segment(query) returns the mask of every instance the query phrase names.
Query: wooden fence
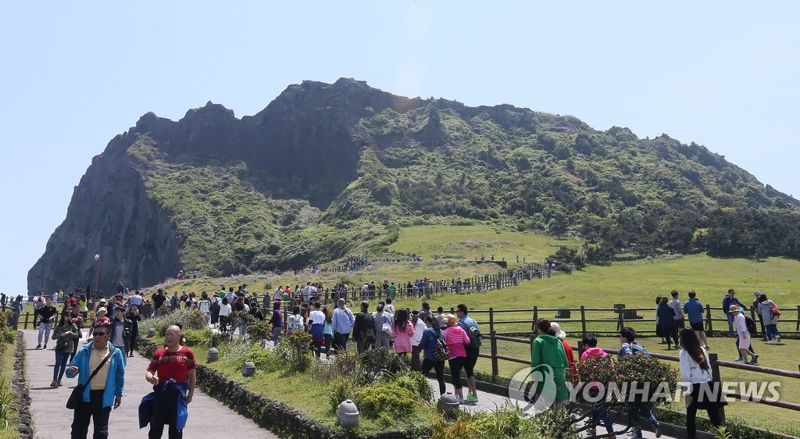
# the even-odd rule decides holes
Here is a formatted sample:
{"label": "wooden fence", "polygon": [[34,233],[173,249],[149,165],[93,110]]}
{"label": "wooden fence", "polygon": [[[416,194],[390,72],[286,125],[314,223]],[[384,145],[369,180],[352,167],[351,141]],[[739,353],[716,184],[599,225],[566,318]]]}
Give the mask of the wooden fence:
{"label": "wooden fence", "polygon": [[[483,345],[488,341],[489,353],[481,352],[478,357],[490,360],[492,380],[500,377],[499,367],[500,361],[530,366],[530,358],[520,358],[499,354],[498,341],[530,345],[535,337],[532,333],[535,320],[541,317],[559,323],[563,329],[568,323],[579,324],[581,329],[574,331],[565,330],[575,335],[585,335],[589,332],[600,333],[604,331],[592,331],[587,328],[587,323],[600,322],[616,324],[618,328],[629,326],[631,322],[639,323],[648,322],[655,326],[655,319],[641,319],[627,320],[623,318],[622,308],[588,308],[583,306],[574,310],[580,313],[581,319],[559,319],[557,315],[549,314],[555,312],[564,315],[565,308],[545,308],[496,310],[492,308],[485,310],[470,310],[470,315],[488,326]],[[709,353],[710,364],[715,382],[725,381],[721,369],[735,369],[764,374],[771,377],[780,377],[800,379],[800,372],[779,369],[729,361],[719,360],[717,353]],[[758,398],[753,395],[727,392],[727,398],[757,403],[796,411],[800,411],[800,404],[791,402]],[[531,324],[531,332],[525,334],[505,335],[497,331],[498,326]],[[722,310],[707,306],[705,325],[711,334],[714,322],[725,322],[724,328],[727,332],[727,318],[711,318],[711,310]],[[529,312],[532,316],[532,320],[499,320],[495,318],[508,313],[520,313]],[[585,317],[590,312],[614,312],[619,316],[603,319],[594,319]],[[679,356],[650,352],[651,356],[663,361],[679,362]],[[795,331],[791,332],[797,335],[797,325],[800,325],[800,304],[797,308],[798,319],[782,319],[783,323],[791,322],[795,324]],[[579,357],[585,348],[580,341],[573,349]],[[603,349],[610,354],[618,354],[619,350]],[[479,315],[485,315],[487,320],[480,319]]]}

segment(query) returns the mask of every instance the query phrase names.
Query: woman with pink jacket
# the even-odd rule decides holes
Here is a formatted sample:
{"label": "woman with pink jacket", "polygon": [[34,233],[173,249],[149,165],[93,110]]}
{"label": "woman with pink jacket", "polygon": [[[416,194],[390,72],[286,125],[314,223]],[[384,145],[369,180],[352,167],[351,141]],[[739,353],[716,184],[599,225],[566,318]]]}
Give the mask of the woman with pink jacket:
{"label": "woman with pink jacket", "polygon": [[400,309],[396,311],[394,324],[392,330],[392,334],[394,341],[394,349],[396,353],[405,359],[408,353],[412,353],[412,346],[411,339],[415,333],[415,329],[413,324],[409,319],[409,314],[407,309]]}
{"label": "woman with pink jacket", "polygon": [[470,344],[470,340],[468,334],[458,324],[457,318],[451,314],[446,314],[445,319],[447,327],[443,332],[449,356],[449,367],[456,397],[460,403],[464,403],[461,379],[460,377],[461,371],[465,364],[467,356],[466,346]]}

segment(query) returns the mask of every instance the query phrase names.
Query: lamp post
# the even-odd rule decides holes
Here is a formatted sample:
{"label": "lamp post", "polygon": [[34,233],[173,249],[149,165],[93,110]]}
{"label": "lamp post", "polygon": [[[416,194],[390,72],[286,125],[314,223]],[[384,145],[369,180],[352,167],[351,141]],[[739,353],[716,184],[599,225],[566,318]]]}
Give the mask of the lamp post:
{"label": "lamp post", "polygon": [[100,257],[99,253],[94,255],[95,264],[95,268],[94,285],[92,297],[92,305],[94,309],[97,292],[99,291],[99,271]]}

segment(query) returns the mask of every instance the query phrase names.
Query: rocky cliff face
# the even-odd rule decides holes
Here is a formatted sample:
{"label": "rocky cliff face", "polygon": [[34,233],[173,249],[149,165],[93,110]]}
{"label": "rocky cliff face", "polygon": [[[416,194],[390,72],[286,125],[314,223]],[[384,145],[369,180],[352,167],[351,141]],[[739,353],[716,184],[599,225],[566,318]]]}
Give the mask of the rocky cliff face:
{"label": "rocky cliff face", "polygon": [[169,273],[175,274],[181,267],[179,260],[179,240],[166,212],[147,195],[142,175],[120,156],[114,146],[125,141],[125,137],[119,137],[110,144],[107,152],[96,157],[74,192],[65,220],[56,230],[48,241],[45,253],[28,272],[28,292],[49,291],[59,287],[71,288],[93,284],[95,267],[94,255],[99,254],[100,283],[107,292],[118,279],[136,285],[149,285],[160,281]]}
{"label": "rocky cliff face", "polygon": [[[258,114],[237,119],[231,110],[213,103],[190,111],[178,122],[147,113],[127,132],[114,138],[103,153],[96,157],[74,192],[65,220],[51,236],[44,254],[28,274],[29,291],[67,289],[93,283],[95,254],[100,254],[100,284],[107,292],[119,279],[131,286],[148,286],[183,269],[218,275],[297,267],[341,257],[355,248],[381,244],[391,229],[411,217],[453,215],[557,234],[570,230],[592,239],[612,234],[619,243],[646,239],[679,251],[689,246],[694,231],[704,226],[703,212],[719,207],[796,210],[800,203],[770,187],[765,187],[748,173],[701,146],[682,144],[672,138],[640,139],[624,127],[598,132],[574,117],[551,115],[511,106],[467,107],[455,101],[398,97],[370,87],[361,81],[342,79],[333,84],[308,81],[290,86]],[[681,230],[665,238],[658,230],[674,231],[679,223]]]}

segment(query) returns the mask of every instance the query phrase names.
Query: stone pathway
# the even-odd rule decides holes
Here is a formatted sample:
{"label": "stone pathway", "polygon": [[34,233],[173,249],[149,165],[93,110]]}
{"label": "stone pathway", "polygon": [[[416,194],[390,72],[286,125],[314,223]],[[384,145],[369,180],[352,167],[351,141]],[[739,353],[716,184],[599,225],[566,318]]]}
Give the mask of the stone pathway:
{"label": "stone pathway", "polygon": [[[64,386],[56,389],[50,388],[53,373],[54,353],[51,349],[56,341],[48,341],[48,350],[37,350],[33,348],[37,345],[37,331],[25,330],[26,351],[26,374],[30,386],[32,402],[31,409],[33,415],[35,439],[51,439],[68,437],[73,413],[65,407],[65,403],[77,380],[64,378]],[[274,439],[278,437],[210,397],[202,393],[197,389],[189,409],[189,418],[183,437],[195,439],[217,439],[221,437],[236,437]],[[152,390],[152,386],[144,380],[144,374],[149,361],[136,353],[135,357],[127,358],[124,394],[121,407],[112,411],[110,418],[110,437],[117,439],[139,439],[147,437],[147,429],[138,429],[138,406],[141,398]],[[166,428],[162,437],[167,437]],[[92,426],[88,433],[91,438]]]}

